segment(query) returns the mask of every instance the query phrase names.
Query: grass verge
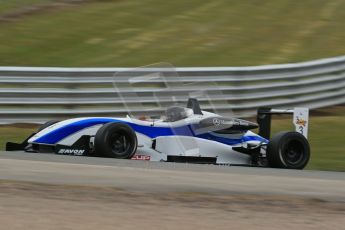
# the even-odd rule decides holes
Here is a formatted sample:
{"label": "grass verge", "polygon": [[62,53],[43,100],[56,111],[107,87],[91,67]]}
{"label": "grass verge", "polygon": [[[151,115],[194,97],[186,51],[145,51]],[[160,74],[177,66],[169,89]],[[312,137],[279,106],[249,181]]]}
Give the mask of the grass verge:
{"label": "grass verge", "polygon": [[[295,62],[345,54],[344,39],[345,1],[337,0],[307,0],[301,1],[279,0],[269,0],[264,2],[257,0],[246,0],[242,1],[228,0],[201,1],[195,0],[186,1],[180,0],[162,2],[158,0],[139,1],[135,0],[120,1],[116,0],[89,0],[78,4],[44,10],[18,17],[17,21],[0,23],[0,65],[51,66],[140,66],[158,62],[168,62],[178,66],[226,66],[253,65]],[[0,10],[7,12],[22,5],[45,3],[50,0],[6,0],[0,6]]]}

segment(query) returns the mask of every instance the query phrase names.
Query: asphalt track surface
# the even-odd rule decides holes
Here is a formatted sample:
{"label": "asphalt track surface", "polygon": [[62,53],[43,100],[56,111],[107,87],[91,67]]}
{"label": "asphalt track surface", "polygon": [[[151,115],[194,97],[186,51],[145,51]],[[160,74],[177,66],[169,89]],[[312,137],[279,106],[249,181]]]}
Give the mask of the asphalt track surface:
{"label": "asphalt track surface", "polygon": [[192,192],[216,194],[232,194],[285,195],[345,202],[345,172],[333,172],[298,170],[290,170],[248,167],[185,164],[179,163],[154,162],[100,158],[64,156],[49,154],[41,154],[18,152],[0,152],[0,180],[20,181],[42,183],[93,186],[105,186],[134,191],[153,192]]}

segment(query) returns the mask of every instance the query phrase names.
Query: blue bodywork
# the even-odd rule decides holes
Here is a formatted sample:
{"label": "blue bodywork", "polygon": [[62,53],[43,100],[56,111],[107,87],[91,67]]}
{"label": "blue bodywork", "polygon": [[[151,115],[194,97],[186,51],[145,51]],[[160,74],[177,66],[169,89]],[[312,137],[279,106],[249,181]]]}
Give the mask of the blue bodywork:
{"label": "blue bodywork", "polygon": [[229,145],[233,145],[241,143],[247,141],[259,141],[264,143],[268,143],[268,140],[259,136],[243,136],[237,139],[232,139],[225,137],[220,137],[219,135],[215,135],[213,132],[209,132],[197,135],[193,130],[192,126],[188,124],[177,127],[169,128],[171,127],[162,127],[141,125],[112,118],[86,118],[86,119],[72,123],[60,128],[54,130],[44,135],[36,140],[35,142],[40,143],[50,144],[54,145],[63,139],[73,134],[86,128],[101,124],[112,122],[119,122],[128,124],[130,126],[137,132],[147,136],[153,139],[160,136],[192,136],[204,139],[216,141],[225,144]]}

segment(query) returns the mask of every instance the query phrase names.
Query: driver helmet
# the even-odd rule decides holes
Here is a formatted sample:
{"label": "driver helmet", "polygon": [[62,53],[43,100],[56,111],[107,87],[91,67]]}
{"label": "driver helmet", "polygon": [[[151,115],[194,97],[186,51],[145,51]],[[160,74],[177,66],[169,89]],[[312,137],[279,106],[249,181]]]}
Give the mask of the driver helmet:
{"label": "driver helmet", "polygon": [[175,106],[173,107],[169,107],[166,111],[166,120],[172,122],[184,119],[194,114],[192,109],[181,107]]}

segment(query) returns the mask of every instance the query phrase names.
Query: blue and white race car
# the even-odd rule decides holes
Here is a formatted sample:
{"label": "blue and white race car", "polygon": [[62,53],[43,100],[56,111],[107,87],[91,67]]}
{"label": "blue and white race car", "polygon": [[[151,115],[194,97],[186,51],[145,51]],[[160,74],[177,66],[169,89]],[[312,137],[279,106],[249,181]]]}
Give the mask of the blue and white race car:
{"label": "blue and white race car", "polygon": [[[203,163],[208,164],[243,165],[298,169],[303,169],[308,163],[310,156],[310,148],[306,138],[308,121],[308,109],[298,108],[291,110],[282,110],[262,109],[258,110],[258,124],[245,120],[223,117],[214,113],[201,110],[197,100],[190,98],[186,107],[173,106],[166,109],[166,113],[164,117],[156,119],[146,117],[138,118],[130,116],[122,118],[89,117],[70,119],[62,121],[50,121],[43,125],[40,129],[21,144],[7,142],[6,151],[24,150],[28,152],[51,153],[66,155],[91,156],[152,161],[173,162]],[[293,113],[296,132],[281,132],[269,139],[271,115],[277,113]],[[249,130],[258,128],[260,136]]]}

